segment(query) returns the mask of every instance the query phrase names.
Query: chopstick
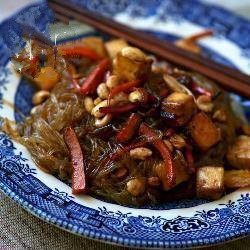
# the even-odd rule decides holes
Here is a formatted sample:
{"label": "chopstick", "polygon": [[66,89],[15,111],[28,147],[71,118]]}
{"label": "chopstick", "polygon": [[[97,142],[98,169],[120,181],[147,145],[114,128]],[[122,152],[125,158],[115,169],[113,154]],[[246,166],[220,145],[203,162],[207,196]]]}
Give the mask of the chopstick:
{"label": "chopstick", "polygon": [[178,65],[200,73],[214,80],[226,90],[235,92],[243,96],[250,98],[250,76],[247,75],[236,70],[217,63],[211,60],[194,54],[179,48],[169,42],[163,41],[141,31],[135,30],[112,20],[108,18],[74,5],[64,0],[48,0],[49,6],[57,13],[57,17],[66,17],[70,19],[75,19],[90,25],[101,31],[110,35],[124,39],[130,43],[142,49],[163,59]]}

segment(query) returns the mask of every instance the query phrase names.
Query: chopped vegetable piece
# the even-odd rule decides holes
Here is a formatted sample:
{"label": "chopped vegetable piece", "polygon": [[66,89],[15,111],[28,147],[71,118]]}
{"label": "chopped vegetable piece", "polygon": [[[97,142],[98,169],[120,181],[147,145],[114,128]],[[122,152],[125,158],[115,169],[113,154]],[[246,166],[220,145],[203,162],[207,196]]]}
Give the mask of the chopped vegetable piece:
{"label": "chopped vegetable piece", "polygon": [[84,167],[84,158],[82,150],[76,135],[74,129],[70,127],[67,127],[64,133],[64,139],[67,146],[69,150],[70,154],[73,172],[72,177],[72,192],[73,194],[77,194],[84,193],[86,190],[85,170]]}
{"label": "chopped vegetable piece", "polygon": [[250,136],[248,136],[242,135],[237,138],[235,142],[229,149],[227,154],[227,158],[229,162],[234,168],[241,169],[250,169]]}
{"label": "chopped vegetable piece", "polygon": [[221,135],[220,131],[211,120],[207,115],[201,112],[201,113],[196,114],[193,118],[190,123],[190,129],[191,135],[193,139],[194,140],[201,150],[205,151],[217,143],[221,140]]}
{"label": "chopped vegetable piece", "polygon": [[137,108],[138,106],[138,104],[136,103],[128,103],[123,105],[117,106],[112,106],[102,107],[99,109],[100,113],[107,114],[111,114],[118,115],[116,114],[126,113],[131,111]]}
{"label": "chopped vegetable piece", "polygon": [[198,169],[196,179],[196,186],[197,196],[200,198],[210,199],[214,199],[215,200],[220,198],[224,190],[224,168],[222,167],[209,166],[205,166]]}
{"label": "chopped vegetable piece", "polygon": [[74,45],[71,47],[66,46],[64,47],[60,47],[59,49],[59,53],[64,56],[81,56],[92,60],[97,61],[102,59],[103,58],[99,55],[93,50],[85,46],[78,45]]}
{"label": "chopped vegetable piece", "polygon": [[225,187],[228,188],[237,188],[250,187],[250,170],[227,170],[229,171],[225,171]]}
{"label": "chopped vegetable piece", "polygon": [[174,186],[175,184],[176,179],[175,172],[173,166],[173,162],[172,158],[171,153],[168,148],[163,141],[164,140],[159,139],[158,135],[157,134],[154,130],[144,123],[140,125],[139,133],[142,135],[150,138],[154,138],[155,140],[152,141],[153,146],[158,150],[160,154],[163,159],[165,166],[167,182],[168,187],[170,188]]}
{"label": "chopped vegetable piece", "polygon": [[38,77],[35,78],[35,81],[39,86],[42,90],[51,90],[56,84],[59,80],[59,75],[55,70],[54,68],[50,67],[44,67],[40,69],[42,70],[41,71],[38,76]]}
{"label": "chopped vegetable piece", "polygon": [[113,73],[118,76],[121,81],[132,81],[138,79],[147,79],[148,76],[150,71],[152,61],[150,60],[152,59],[147,59],[143,61],[137,61],[122,55],[121,56],[121,51],[115,58],[113,61],[113,67],[114,71]]}
{"label": "chopped vegetable piece", "polygon": [[186,124],[190,119],[192,115],[196,112],[196,107],[195,105],[193,96],[183,93],[177,92],[175,92],[163,99],[162,103],[161,112],[161,116],[167,120],[171,125],[176,126],[182,126]]}
{"label": "chopped vegetable piece", "polygon": [[125,125],[122,128],[118,133],[116,136],[117,141],[123,143],[129,141],[133,136],[136,132],[136,131],[139,127],[141,120],[140,114],[132,113],[129,118]]}
{"label": "chopped vegetable piece", "polygon": [[132,81],[121,84],[117,86],[112,89],[111,90],[108,97],[108,101],[110,102],[110,101],[113,97],[121,92],[129,91],[130,90],[135,87],[137,87],[143,82],[139,80],[134,80],[136,81]]}
{"label": "chopped vegetable piece", "polygon": [[165,112],[168,112],[173,113],[178,116],[184,115],[184,114],[188,113],[188,116],[192,115],[194,111],[195,107],[194,104],[194,100],[192,96],[184,93],[174,92],[164,99],[162,105]]}
{"label": "chopped vegetable piece", "polygon": [[109,60],[107,59],[102,59],[96,67],[89,75],[86,79],[81,87],[80,92],[80,93],[85,94],[90,94],[95,92],[97,88],[97,86],[101,83],[105,73],[108,70],[109,66]]}

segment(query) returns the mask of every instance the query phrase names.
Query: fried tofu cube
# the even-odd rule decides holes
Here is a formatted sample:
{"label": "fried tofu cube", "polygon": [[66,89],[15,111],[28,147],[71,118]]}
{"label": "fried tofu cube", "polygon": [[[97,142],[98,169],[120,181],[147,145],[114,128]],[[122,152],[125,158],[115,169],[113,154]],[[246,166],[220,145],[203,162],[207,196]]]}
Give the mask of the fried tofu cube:
{"label": "fried tofu cube", "polygon": [[105,43],[105,46],[107,51],[110,58],[115,58],[118,53],[124,48],[128,46],[127,42],[125,40],[121,39],[115,39],[110,41],[109,41]]}
{"label": "fried tofu cube", "polygon": [[119,54],[114,58],[113,65],[114,74],[118,76],[120,80],[126,81],[130,81],[138,79],[146,79],[150,71],[152,61],[149,59],[141,61],[139,61],[133,60],[125,56],[121,55],[121,53],[117,53]]}
{"label": "fried tofu cube", "polygon": [[223,167],[209,166],[205,166],[198,169],[196,177],[196,189],[197,197],[202,198],[215,200],[220,198],[224,190],[224,169]]}
{"label": "fried tofu cube", "polygon": [[229,171],[225,171],[225,181],[224,181],[226,189],[227,188],[237,188],[250,187],[250,170],[227,170]]}
{"label": "fried tofu cube", "polygon": [[183,93],[178,92],[174,92],[167,97],[163,99],[161,107],[161,115],[167,122],[173,126],[182,126],[186,124],[191,118],[194,113],[195,113],[197,109],[194,100],[193,96]]}
{"label": "fried tofu cube", "polygon": [[241,135],[243,136],[239,136],[234,143],[229,149],[227,155],[227,159],[231,165],[235,168],[240,169],[250,169],[250,136],[249,136]]}
{"label": "fried tofu cube", "polygon": [[[183,93],[178,92],[174,92],[167,97],[163,99],[161,110],[161,114],[165,119],[170,120],[171,123],[171,118],[176,124],[176,126],[182,126],[190,120],[192,116],[196,111],[196,108],[193,96]],[[171,115],[164,116],[164,114],[169,114]]]}
{"label": "fried tofu cube", "polygon": [[220,131],[215,125],[212,121],[205,113],[201,112],[201,113],[196,114],[192,119],[189,126],[192,138],[201,150],[204,151],[208,150],[211,147],[217,143],[221,140],[221,135]]}
{"label": "fried tofu cube", "polygon": [[166,111],[167,112],[176,114],[177,116],[182,115],[187,113],[192,115],[195,108],[194,98],[190,95],[184,93],[176,92],[175,92],[171,94],[168,97],[164,98],[163,103],[163,107]]}

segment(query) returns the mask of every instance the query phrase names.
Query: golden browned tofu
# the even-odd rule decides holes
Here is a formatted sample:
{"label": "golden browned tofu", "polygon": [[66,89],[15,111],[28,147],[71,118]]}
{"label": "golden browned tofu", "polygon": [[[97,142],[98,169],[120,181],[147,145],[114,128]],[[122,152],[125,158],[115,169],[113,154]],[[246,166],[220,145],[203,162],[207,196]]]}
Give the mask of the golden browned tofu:
{"label": "golden browned tofu", "polygon": [[248,136],[242,135],[237,138],[235,142],[229,149],[227,154],[227,158],[230,164],[234,167],[240,169],[250,169],[250,136]]}
{"label": "golden browned tofu", "polygon": [[150,71],[152,61],[150,59],[140,60],[134,60],[126,56],[124,56],[120,53],[118,53],[114,60],[113,66],[114,74],[118,76],[120,80],[127,81],[129,81],[139,79],[145,79]]}
{"label": "golden browned tofu", "polygon": [[168,112],[176,114],[178,116],[188,113],[189,115],[192,114],[195,108],[194,100],[192,96],[187,94],[178,92],[175,92],[171,94],[163,100],[163,108]]}
{"label": "golden browned tofu", "polygon": [[197,197],[201,198],[210,199],[215,199],[213,200],[220,198],[223,192],[224,188],[224,169],[223,167],[205,166],[198,169],[196,177],[196,189]]}
{"label": "golden browned tofu", "polygon": [[113,58],[124,48],[128,46],[127,42],[125,40],[121,39],[116,39],[109,41],[105,43],[105,46],[108,53],[109,57]]}
{"label": "golden browned tofu", "polygon": [[162,105],[161,116],[165,118],[171,124],[178,126],[181,126],[188,122],[192,116],[196,111],[196,107],[194,101],[193,96],[184,93],[178,92],[174,92],[167,97],[163,99]]}
{"label": "golden browned tofu", "polygon": [[227,170],[229,171],[225,171],[225,179],[224,183],[226,188],[235,188],[250,187],[250,170]]}
{"label": "golden browned tofu", "polygon": [[205,151],[207,150],[218,142],[219,142],[221,138],[221,134],[220,131],[211,120],[207,115],[202,112],[197,114],[192,118],[192,119],[190,123],[190,130],[192,138],[201,150]]}

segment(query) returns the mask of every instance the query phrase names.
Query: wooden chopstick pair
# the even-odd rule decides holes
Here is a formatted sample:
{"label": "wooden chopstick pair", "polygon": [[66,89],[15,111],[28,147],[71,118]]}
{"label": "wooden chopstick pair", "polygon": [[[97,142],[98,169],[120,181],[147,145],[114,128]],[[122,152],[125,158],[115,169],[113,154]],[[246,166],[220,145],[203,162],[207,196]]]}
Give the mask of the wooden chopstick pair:
{"label": "wooden chopstick pair", "polygon": [[142,49],[163,59],[178,65],[200,73],[214,80],[224,88],[229,91],[235,92],[243,96],[250,98],[250,76],[247,75],[237,70],[230,68],[184,50],[177,47],[172,43],[160,40],[143,32],[133,29],[100,15],[82,8],[80,8],[65,0],[49,0],[48,4],[56,14],[58,19],[64,21],[68,19],[74,19],[86,23],[107,34],[124,39],[130,43]]}

